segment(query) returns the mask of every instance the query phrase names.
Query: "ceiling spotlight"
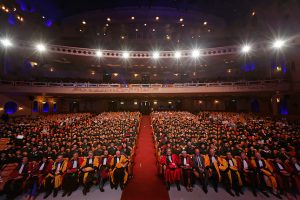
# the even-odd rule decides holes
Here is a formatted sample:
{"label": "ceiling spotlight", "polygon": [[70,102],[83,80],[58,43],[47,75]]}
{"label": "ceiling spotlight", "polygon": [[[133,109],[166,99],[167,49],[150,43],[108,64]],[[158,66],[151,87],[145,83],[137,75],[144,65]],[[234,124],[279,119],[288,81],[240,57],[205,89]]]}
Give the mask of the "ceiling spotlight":
{"label": "ceiling spotlight", "polygon": [[134,20],[136,18],[133,16],[132,15],[131,20]]}
{"label": "ceiling spotlight", "polygon": [[107,21],[109,21],[110,23],[111,20],[108,16]]}
{"label": "ceiling spotlight", "polygon": [[135,72],[134,77],[137,77],[139,75],[136,73]]}
{"label": "ceiling spotlight", "polygon": [[50,68],[50,72],[53,72],[55,70],[52,68]]}
{"label": "ceiling spotlight", "polygon": [[145,26],[147,26],[146,22],[144,25]]}
{"label": "ceiling spotlight", "polygon": [[152,29],[153,32],[155,32],[155,29]]}
{"label": "ceiling spotlight", "polygon": [[129,53],[127,52],[123,52],[122,56],[123,54],[123,58],[127,59],[128,57],[129,59]]}
{"label": "ceiling spotlight", "polygon": [[0,40],[2,45],[5,47],[9,47],[12,46],[12,43],[10,39],[6,38],[4,39],[2,39]]}
{"label": "ceiling spotlight", "polygon": [[179,18],[181,19],[178,21],[182,22],[183,20],[183,18]]}
{"label": "ceiling spotlight", "polygon": [[273,48],[278,49],[282,48],[285,44],[285,41],[280,39],[276,39],[278,40],[275,40],[273,44]]}
{"label": "ceiling spotlight", "polygon": [[86,21],[82,21],[82,24],[85,25],[86,23]]}
{"label": "ceiling spotlight", "polygon": [[159,20],[159,18],[160,17],[156,16],[155,20]]}
{"label": "ceiling spotlight", "polygon": [[251,46],[249,45],[244,45],[242,48],[242,52],[245,53],[249,53],[251,50]]}
{"label": "ceiling spotlight", "polygon": [[184,27],[184,24],[180,25],[183,27]]}
{"label": "ceiling spotlight", "polygon": [[96,52],[96,56],[98,57],[102,57],[103,54],[102,51],[98,50]]}
{"label": "ceiling spotlight", "polygon": [[40,43],[36,45],[36,49],[40,52],[45,52],[46,50],[46,46],[44,44]]}
{"label": "ceiling spotlight", "polygon": [[176,59],[177,57],[177,59],[181,57],[181,52],[177,51],[176,51],[174,55]]}
{"label": "ceiling spotlight", "polygon": [[159,52],[154,52],[153,54],[153,58],[156,59],[160,58],[159,57]]}
{"label": "ceiling spotlight", "polygon": [[195,58],[200,56],[200,51],[196,49],[192,51],[192,57],[194,57]]}
{"label": "ceiling spotlight", "polygon": [[206,21],[202,23],[204,24],[202,25],[207,25],[207,21]]}

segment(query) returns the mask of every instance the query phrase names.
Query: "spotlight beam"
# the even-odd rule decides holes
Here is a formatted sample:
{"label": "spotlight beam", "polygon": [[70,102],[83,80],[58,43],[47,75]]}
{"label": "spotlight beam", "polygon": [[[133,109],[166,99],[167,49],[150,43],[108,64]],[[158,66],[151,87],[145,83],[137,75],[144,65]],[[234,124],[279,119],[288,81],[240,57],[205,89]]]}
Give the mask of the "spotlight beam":
{"label": "spotlight beam", "polygon": [[5,47],[11,47],[12,45],[12,43],[10,39],[6,38],[0,40],[1,44]]}

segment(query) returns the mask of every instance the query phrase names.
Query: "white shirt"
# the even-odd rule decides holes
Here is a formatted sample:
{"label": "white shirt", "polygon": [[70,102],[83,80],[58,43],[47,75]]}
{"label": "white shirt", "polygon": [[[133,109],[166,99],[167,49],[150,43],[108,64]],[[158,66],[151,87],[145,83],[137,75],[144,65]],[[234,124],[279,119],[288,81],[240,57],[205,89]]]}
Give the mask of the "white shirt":
{"label": "white shirt", "polygon": [[244,169],[248,169],[248,164],[246,160],[243,160],[243,163]]}
{"label": "white shirt", "polygon": [[186,165],[187,163],[186,158],[183,159],[183,164]]}
{"label": "white shirt", "polygon": [[117,157],[117,163],[121,162],[120,161],[119,157]]}
{"label": "white shirt", "polygon": [[258,162],[260,167],[263,167],[263,163],[260,159]]}
{"label": "white shirt", "polygon": [[56,172],[59,172],[61,165],[61,163],[58,163],[56,170]]}
{"label": "white shirt", "polygon": [[107,161],[107,160],[106,156],[103,160],[103,165],[106,165]]}
{"label": "white shirt", "polygon": [[74,160],[72,168],[77,168],[77,162],[78,161]]}
{"label": "white shirt", "polygon": [[42,171],[44,169],[45,163],[43,162],[39,169],[39,171]]}
{"label": "white shirt", "polygon": [[92,164],[92,160],[93,161],[91,157],[88,162],[90,164]]}
{"label": "white shirt", "polygon": [[234,165],[232,160],[229,160],[229,164],[230,166],[234,166]]}
{"label": "white shirt", "polygon": [[281,171],[282,170],[284,169],[280,163],[277,163],[277,165]]}
{"label": "white shirt", "polygon": [[216,158],[213,156],[212,157],[212,162],[217,162]]}
{"label": "white shirt", "polygon": [[22,174],[22,172],[25,166],[23,165],[25,164],[22,164],[18,172],[20,173],[18,174]]}
{"label": "white shirt", "polygon": [[169,161],[172,162],[172,157],[170,156],[168,156]]}
{"label": "white shirt", "polygon": [[300,167],[298,163],[295,163],[295,168],[296,166],[297,171],[300,171]]}

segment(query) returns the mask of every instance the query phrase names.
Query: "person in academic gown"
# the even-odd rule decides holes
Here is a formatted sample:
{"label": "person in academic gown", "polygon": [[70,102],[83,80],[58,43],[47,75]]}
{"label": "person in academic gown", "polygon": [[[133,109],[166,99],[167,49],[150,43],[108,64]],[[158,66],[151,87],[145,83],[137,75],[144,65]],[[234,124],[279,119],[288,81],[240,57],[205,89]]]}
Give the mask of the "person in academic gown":
{"label": "person in academic gown", "polygon": [[188,192],[192,192],[193,189],[192,185],[194,177],[193,170],[193,162],[191,157],[187,153],[187,151],[182,151],[180,159],[180,166],[182,169],[182,174],[184,186],[185,186]]}
{"label": "person in academic gown", "polygon": [[115,155],[111,160],[110,164],[111,168],[110,175],[111,187],[117,189],[119,184],[121,186],[119,187],[123,190],[127,181],[128,177],[128,173],[126,169],[128,165],[128,160],[125,155],[121,155],[120,151],[116,151]]}
{"label": "person in academic gown", "polygon": [[256,183],[257,185],[255,175],[250,161],[244,152],[242,152],[240,156],[240,159],[237,159],[238,167],[239,172],[242,180],[243,185],[247,185],[250,186],[254,196],[257,196],[255,187]]}
{"label": "person in academic gown", "polygon": [[68,161],[66,173],[63,179],[62,186],[63,193],[62,195],[63,197],[66,195],[70,196],[74,190],[75,191],[78,187],[79,185],[78,176],[79,178],[80,166],[82,165],[83,159],[81,158],[79,158],[79,156],[77,152],[76,151],[73,155],[73,157]]}
{"label": "person in academic gown", "polygon": [[22,192],[23,186],[23,184],[26,180],[28,176],[29,166],[28,158],[27,157],[23,157],[21,163],[19,163],[17,167],[11,175],[9,180],[6,183],[3,188],[3,192],[6,194],[6,198],[9,199],[13,199]]}
{"label": "person in academic gown", "polygon": [[215,151],[214,149],[210,149],[209,152],[210,153],[204,156],[205,167],[207,171],[208,169],[208,174],[211,179],[213,187],[214,187],[215,192],[218,192],[218,184],[221,180],[221,177],[219,167],[220,163],[220,159],[216,154],[215,156]]}
{"label": "person in academic gown", "polygon": [[180,163],[180,159],[179,158],[176,154],[172,154],[172,153],[171,149],[167,149],[166,154],[162,156],[160,162],[163,167],[164,173],[164,177],[167,187],[168,191],[170,188],[170,184],[176,183],[177,189],[179,191],[181,190],[180,185],[181,174],[181,170],[179,167]]}
{"label": "person in academic gown", "polygon": [[51,172],[46,176],[45,181],[45,194],[44,198],[47,198],[51,193],[54,188],[53,197],[56,197],[60,188],[61,188],[63,177],[66,171],[67,167],[67,162],[62,155],[59,155],[54,163],[53,163]]}
{"label": "person in academic gown", "polygon": [[104,192],[104,187],[103,189],[105,182],[109,179],[110,169],[110,164],[113,157],[109,155],[108,150],[104,150],[103,156],[100,157],[99,168],[99,188],[101,192]]}
{"label": "person in academic gown", "polygon": [[82,163],[80,168],[81,172],[80,177],[81,183],[82,183],[84,187],[82,192],[85,196],[89,191],[90,189],[93,184],[93,182],[95,179],[95,175],[97,174],[97,170],[99,166],[99,159],[93,156],[93,152],[91,150],[88,154],[88,157],[84,159]]}
{"label": "person in academic gown", "polygon": [[251,163],[258,179],[257,182],[260,189],[265,196],[269,196],[268,195],[266,192],[267,187],[273,188],[272,189],[272,190],[275,196],[280,197],[278,193],[277,186],[277,182],[273,172],[273,168],[270,165],[268,161],[261,157],[261,155],[258,151],[255,155],[255,158],[251,160]]}
{"label": "person in academic gown", "polygon": [[234,195],[231,190],[232,188],[235,192],[235,195],[238,196],[239,196],[240,192],[242,195],[243,193],[241,189],[242,185],[242,181],[239,173],[236,159],[232,157],[231,152],[227,152],[226,155],[226,157],[221,159],[221,160],[219,168],[221,172],[223,181],[225,185],[226,191],[232,196],[234,196]]}

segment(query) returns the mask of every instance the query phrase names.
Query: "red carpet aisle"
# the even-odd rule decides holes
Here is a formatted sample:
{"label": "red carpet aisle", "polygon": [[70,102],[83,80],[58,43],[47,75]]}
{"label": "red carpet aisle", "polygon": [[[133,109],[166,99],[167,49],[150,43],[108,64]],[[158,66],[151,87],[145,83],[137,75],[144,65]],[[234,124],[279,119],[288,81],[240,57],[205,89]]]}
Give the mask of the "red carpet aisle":
{"label": "red carpet aisle", "polygon": [[143,116],[141,120],[139,137],[137,143],[137,147],[134,170],[134,178],[130,181],[128,185],[125,189],[122,194],[122,200],[169,200],[169,196],[165,186],[162,181],[157,175],[157,170],[155,154],[155,150],[153,142],[151,125],[150,116]]}

